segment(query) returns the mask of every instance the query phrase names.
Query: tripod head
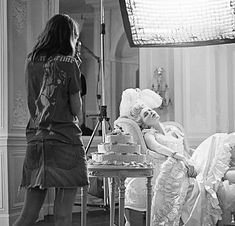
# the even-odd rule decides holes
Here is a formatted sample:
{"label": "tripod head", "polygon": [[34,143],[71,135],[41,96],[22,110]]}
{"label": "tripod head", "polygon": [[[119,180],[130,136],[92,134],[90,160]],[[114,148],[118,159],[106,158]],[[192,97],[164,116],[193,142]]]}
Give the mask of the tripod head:
{"label": "tripod head", "polygon": [[98,114],[90,114],[86,116],[95,116],[99,117],[98,122],[101,123],[104,119],[107,123],[108,121],[109,129],[110,131],[112,128],[110,122],[109,123],[110,118],[107,117],[107,106],[105,105],[101,105],[100,108],[100,113]]}
{"label": "tripod head", "polygon": [[109,121],[110,118],[107,117],[107,107],[106,105],[102,105],[101,107],[100,105],[100,114],[96,114],[92,116],[99,116],[99,119],[94,129],[90,139],[87,146],[85,152],[86,150],[86,154],[88,152],[89,148],[94,137],[96,132],[97,131],[99,126],[101,123],[106,121],[108,123],[109,129],[110,131],[112,128],[112,127]]}
{"label": "tripod head", "polygon": [[104,118],[106,121],[109,121],[109,118],[107,118],[107,106],[105,105],[101,105],[100,108],[100,114],[99,114],[101,122]]}

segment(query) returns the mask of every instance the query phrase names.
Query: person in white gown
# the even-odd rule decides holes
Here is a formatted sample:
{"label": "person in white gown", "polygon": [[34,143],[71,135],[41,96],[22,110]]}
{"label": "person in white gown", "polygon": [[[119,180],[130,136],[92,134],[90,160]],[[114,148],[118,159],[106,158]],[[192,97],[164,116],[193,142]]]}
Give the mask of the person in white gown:
{"label": "person in white gown", "polygon": [[[220,218],[222,213],[218,194],[225,194],[227,188],[224,186],[223,177],[224,173],[228,170],[231,162],[231,151],[234,152],[235,140],[235,133],[228,134],[226,133],[218,133],[209,137],[197,147],[191,157],[189,150],[185,147],[184,135],[181,131],[174,127],[169,126],[165,127],[159,122],[160,118],[156,111],[152,110],[149,106],[149,97],[147,103],[143,97],[132,100],[135,104],[128,104],[128,111],[124,110],[126,105],[121,102],[120,110],[121,114],[125,111],[126,115],[138,123],[143,133],[146,146],[151,150],[148,154],[148,159],[154,164],[154,175],[152,181],[154,190],[152,202],[151,221],[151,226],[166,225],[205,226],[215,225]],[[140,178],[126,179],[126,187],[125,208],[129,208],[141,211],[146,211],[146,189],[144,179]],[[229,201],[235,201],[235,189],[234,194]],[[129,226],[129,219],[127,218],[126,226]]]}

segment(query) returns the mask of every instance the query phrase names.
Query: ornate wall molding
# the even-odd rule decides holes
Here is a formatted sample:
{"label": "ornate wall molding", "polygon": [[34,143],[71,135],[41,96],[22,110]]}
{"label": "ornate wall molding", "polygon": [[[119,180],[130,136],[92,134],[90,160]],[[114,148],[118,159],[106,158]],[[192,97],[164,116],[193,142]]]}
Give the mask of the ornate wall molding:
{"label": "ornate wall molding", "polygon": [[11,196],[12,196],[10,204],[10,208],[12,209],[16,209],[16,211],[19,207],[21,208],[23,207],[24,197],[24,192],[20,191],[19,190],[19,186],[21,178],[22,166],[24,161],[26,146],[25,144],[25,147],[22,147],[18,146],[17,151],[14,147],[13,149],[8,148],[9,158],[9,165],[10,169],[8,172],[10,175],[10,185],[12,189],[11,192]]}
{"label": "ornate wall molding", "polygon": [[13,0],[12,3],[12,15],[14,20],[15,26],[17,33],[21,34],[23,31],[24,26],[26,25],[27,15],[27,2],[24,0]]}
{"label": "ornate wall molding", "polygon": [[12,118],[13,127],[25,127],[26,123],[27,123],[28,115],[27,106],[25,98],[23,96],[21,91],[19,89],[16,93],[14,101],[14,105],[13,109]]}
{"label": "ornate wall molding", "polygon": [[3,174],[4,169],[3,168],[3,153],[0,152],[0,209],[1,211],[4,207],[4,202],[3,204],[4,200],[3,195],[3,191],[4,187],[3,182],[4,175]]}
{"label": "ornate wall molding", "polygon": [[0,1],[0,19],[1,23],[0,30],[0,137],[6,136],[7,130],[7,112],[8,108],[5,107],[8,105],[7,97],[8,89],[7,81],[8,83],[8,52],[7,45],[8,47],[7,41],[8,43],[7,28],[7,0],[2,0],[4,1]]}

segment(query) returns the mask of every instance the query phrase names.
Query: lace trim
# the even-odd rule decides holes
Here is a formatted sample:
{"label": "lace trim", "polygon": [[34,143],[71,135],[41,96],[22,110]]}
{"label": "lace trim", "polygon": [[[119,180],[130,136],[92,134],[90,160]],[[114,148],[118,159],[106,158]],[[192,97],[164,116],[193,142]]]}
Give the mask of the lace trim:
{"label": "lace trim", "polygon": [[161,168],[161,172],[158,177],[156,183],[154,190],[154,195],[152,203],[152,226],[163,225],[168,225],[168,223],[175,225],[178,225],[181,213],[182,205],[186,196],[189,183],[188,179],[186,175],[186,170],[182,163],[182,162],[170,157],[163,163]]}
{"label": "lace trim", "polygon": [[143,129],[142,131],[143,135],[147,133],[153,134],[153,135],[158,132],[159,134],[159,131],[154,128],[150,128],[148,129]]}

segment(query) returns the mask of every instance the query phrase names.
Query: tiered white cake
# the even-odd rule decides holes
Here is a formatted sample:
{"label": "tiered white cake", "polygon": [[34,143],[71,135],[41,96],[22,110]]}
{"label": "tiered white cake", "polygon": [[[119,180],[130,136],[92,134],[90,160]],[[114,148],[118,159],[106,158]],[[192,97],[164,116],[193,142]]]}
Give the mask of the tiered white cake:
{"label": "tiered white cake", "polygon": [[113,164],[115,165],[135,163],[142,163],[146,162],[146,155],[142,154],[141,153],[141,146],[133,142],[133,138],[130,134],[126,133],[120,128],[117,128],[109,134],[106,135],[105,139],[105,143],[102,143],[98,145],[98,152],[96,152],[92,153],[92,160],[97,163],[106,164]]}

